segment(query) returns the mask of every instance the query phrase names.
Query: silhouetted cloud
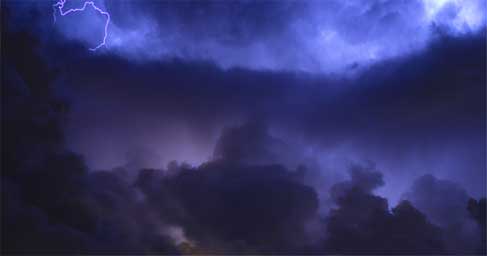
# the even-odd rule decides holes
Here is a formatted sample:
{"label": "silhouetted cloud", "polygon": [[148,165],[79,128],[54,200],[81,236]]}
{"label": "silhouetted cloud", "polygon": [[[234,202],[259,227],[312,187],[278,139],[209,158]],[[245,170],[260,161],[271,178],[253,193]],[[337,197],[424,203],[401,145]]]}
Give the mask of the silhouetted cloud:
{"label": "silhouetted cloud", "polygon": [[228,253],[241,252],[268,252],[299,253],[312,240],[306,232],[305,227],[306,222],[316,218],[318,203],[316,194],[312,188],[301,184],[297,178],[283,167],[278,165],[263,165],[259,166],[239,164],[221,161],[207,163],[196,169],[182,169],[178,174],[170,176],[158,175],[156,170],[140,172],[137,183],[149,203],[155,207],[161,215],[183,228],[190,241],[196,241],[195,246],[205,248],[210,252]]}
{"label": "silhouetted cloud", "polygon": [[481,252],[478,248],[482,248],[485,253],[485,225],[482,225],[480,220],[477,218],[478,224],[475,223],[475,211],[483,208],[476,206],[478,202],[470,201],[470,197],[464,189],[454,182],[446,180],[438,179],[431,175],[425,175],[415,180],[409,192],[405,193],[404,198],[412,202],[412,204],[425,214],[434,223],[443,228],[444,232],[444,239],[447,241],[446,245],[449,250],[458,253],[464,253],[473,254]]}
{"label": "silhouetted cloud", "polygon": [[469,212],[471,217],[476,221],[479,226],[481,234],[480,233],[480,238],[479,238],[481,242],[476,249],[476,253],[483,254],[485,254],[487,250],[487,237],[486,235],[487,231],[486,220],[487,216],[486,213],[487,209],[486,202],[486,198],[484,197],[479,200],[471,199],[470,199],[468,204],[468,208],[467,208]]}
{"label": "silhouetted cloud", "polygon": [[381,174],[369,168],[361,168],[355,165],[351,170],[351,180],[336,184],[331,190],[338,208],[332,209],[327,219],[327,235],[326,246],[328,251],[335,254],[439,254],[445,253],[441,234],[441,229],[430,223],[426,216],[416,209],[407,201],[402,201],[390,211],[386,199],[372,194],[372,191],[383,183]]}

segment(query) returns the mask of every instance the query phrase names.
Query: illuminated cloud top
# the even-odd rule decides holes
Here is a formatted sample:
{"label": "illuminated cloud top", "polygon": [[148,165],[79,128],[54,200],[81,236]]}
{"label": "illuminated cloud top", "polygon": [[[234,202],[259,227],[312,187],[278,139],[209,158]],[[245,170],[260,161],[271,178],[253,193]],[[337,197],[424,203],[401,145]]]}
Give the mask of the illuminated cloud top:
{"label": "illuminated cloud top", "polygon": [[92,48],[88,48],[92,51],[95,51],[101,47],[106,45],[106,40],[108,33],[108,26],[110,22],[110,17],[109,13],[102,10],[98,7],[97,7],[93,1],[88,1],[84,2],[82,7],[80,8],[73,8],[66,10],[64,10],[64,4],[65,6],[67,0],[60,0],[54,4],[53,7],[54,12],[53,13],[54,22],[56,22],[57,18],[56,14],[58,11],[61,16],[65,16],[73,13],[80,12],[84,12],[88,6],[89,5],[100,14],[106,16],[106,23],[105,21],[103,40],[96,46]]}
{"label": "illuminated cloud top", "polygon": [[[223,68],[240,67],[254,69],[279,70],[293,70],[313,72],[348,72],[381,60],[401,56],[424,48],[435,34],[439,32],[457,35],[474,32],[484,28],[486,23],[486,7],[481,0],[432,0],[410,1],[334,1],[238,2],[230,4],[208,1],[192,4],[183,2],[168,4],[155,4],[150,1],[124,1],[100,0],[92,2],[69,1],[70,8],[85,8],[88,3],[98,12],[88,11],[62,18],[67,20],[57,27],[67,39],[76,39],[90,46],[104,38],[96,48],[106,44],[107,50],[130,59],[145,60],[176,58],[209,61],[213,61]],[[108,26],[108,34],[104,37],[93,31]],[[55,4],[61,9],[66,8],[64,0]],[[79,24],[84,24],[81,30]]]}

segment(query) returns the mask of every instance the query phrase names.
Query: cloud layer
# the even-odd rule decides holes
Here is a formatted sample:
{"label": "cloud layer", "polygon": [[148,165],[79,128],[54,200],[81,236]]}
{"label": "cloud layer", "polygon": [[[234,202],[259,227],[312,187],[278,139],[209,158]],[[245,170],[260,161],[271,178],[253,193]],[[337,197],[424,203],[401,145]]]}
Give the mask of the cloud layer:
{"label": "cloud layer", "polygon": [[[64,31],[50,38],[45,36],[42,12],[22,16],[30,7],[9,3],[8,8],[2,8],[2,188],[2,253],[154,254],[203,253],[364,254],[446,254],[485,254],[485,147],[485,58],[485,32],[452,34],[467,7],[432,7],[410,1],[396,1],[373,5],[359,1],[352,5],[329,2],[328,10],[341,7],[356,17],[357,23],[339,19],[339,14],[329,22],[348,43],[359,44],[369,31],[352,28],[373,20],[386,20],[403,32],[416,24],[406,22],[414,7],[426,8],[417,15],[447,16],[451,22],[433,33],[427,46],[410,54],[393,56],[366,66],[352,76],[277,71],[255,70],[256,58],[241,68],[224,69],[225,63],[204,50],[205,40],[217,44],[219,49],[245,49],[256,42],[270,42],[284,34],[292,38],[305,38],[289,32],[289,22],[298,22],[303,14],[324,3],[312,1],[304,6],[296,2],[282,4],[249,2],[221,5],[204,2],[197,6],[155,4],[157,8],[150,8],[149,3],[134,7],[134,1],[118,6],[109,2],[103,3],[114,15],[114,26],[128,27],[143,14],[164,13],[154,24],[173,24],[184,38],[177,42],[203,41],[203,47],[194,51],[209,56],[173,55],[180,58],[136,61],[127,56],[109,51],[98,54],[86,54],[83,36],[67,43],[62,35],[73,38]],[[377,29],[385,42],[397,34],[380,21]],[[205,31],[205,25],[225,24],[220,30]],[[122,19],[125,9],[130,9],[134,16]],[[357,61],[345,57],[347,63]],[[406,11],[394,14],[400,8]]]}
{"label": "cloud layer", "polygon": [[[101,54],[115,54],[133,61],[148,61],[178,58],[193,61],[210,61],[225,69],[236,67],[252,69],[302,71],[321,73],[352,73],[374,63],[420,51],[426,48],[434,37],[437,30],[453,35],[461,35],[478,32],[486,25],[485,6],[481,0],[464,0],[364,1],[360,0],[344,1],[285,1],[281,2],[267,1],[236,1],[229,4],[216,1],[180,1],[172,2],[95,0],[95,5],[110,13],[111,17],[106,49],[102,49]],[[37,3],[15,4],[21,21],[33,11],[37,11],[42,19],[43,37],[49,37],[56,29],[62,41],[74,40],[83,43],[87,49],[97,45],[103,40],[106,17],[90,8],[84,11],[57,18],[56,24],[52,24],[52,3],[47,1]],[[65,9],[82,7],[83,1],[70,0],[65,5]]]}

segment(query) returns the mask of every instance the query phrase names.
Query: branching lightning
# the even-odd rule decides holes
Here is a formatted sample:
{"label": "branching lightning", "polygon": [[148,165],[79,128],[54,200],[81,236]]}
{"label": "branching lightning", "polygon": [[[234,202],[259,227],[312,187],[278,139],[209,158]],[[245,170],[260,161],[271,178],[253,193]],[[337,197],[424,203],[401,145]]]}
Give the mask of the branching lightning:
{"label": "branching lightning", "polygon": [[88,5],[89,5],[95,10],[99,13],[105,16],[106,16],[106,22],[104,28],[104,36],[102,42],[95,47],[93,48],[89,48],[89,50],[94,51],[95,51],[101,47],[106,45],[106,41],[108,33],[108,26],[110,22],[110,15],[108,12],[104,11],[97,6],[95,4],[93,1],[85,1],[82,7],[80,8],[73,8],[66,10],[64,10],[64,6],[67,0],[58,0],[53,6],[53,18],[55,23],[56,21],[56,12],[59,11],[60,15],[64,16],[68,15],[72,13],[85,11]]}

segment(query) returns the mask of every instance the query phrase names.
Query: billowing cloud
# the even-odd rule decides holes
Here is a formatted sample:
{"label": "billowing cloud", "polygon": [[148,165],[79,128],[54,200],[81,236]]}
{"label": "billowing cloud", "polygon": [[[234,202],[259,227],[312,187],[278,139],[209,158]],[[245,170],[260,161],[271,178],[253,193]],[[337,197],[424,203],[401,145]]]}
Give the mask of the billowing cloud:
{"label": "billowing cloud", "polygon": [[[253,69],[303,71],[314,72],[351,72],[355,69],[388,59],[402,56],[425,49],[434,37],[435,31],[440,30],[452,35],[462,35],[480,31],[486,26],[485,6],[481,0],[460,0],[368,1],[357,0],[347,1],[285,1],[281,2],[267,1],[237,1],[229,4],[217,1],[181,2],[128,1],[96,0],[96,6],[110,13],[110,22],[105,53],[113,53],[135,61],[162,60],[177,58],[195,61],[211,61],[223,68],[241,67]],[[92,8],[58,18],[56,24],[52,25],[52,2],[44,2],[28,5],[13,5],[22,8],[34,8],[41,14],[43,27],[54,26],[66,40],[77,40],[90,48],[97,45],[103,40],[106,17]],[[65,9],[82,7],[84,1],[66,1]]]}
{"label": "billowing cloud", "polygon": [[403,197],[409,201],[426,215],[434,223],[444,228],[444,235],[449,249],[458,253],[463,253],[467,252],[473,254],[485,252],[485,226],[480,223],[475,223],[475,214],[471,213],[467,205],[471,205],[470,197],[466,191],[456,183],[451,181],[438,179],[430,175],[426,175],[416,179],[409,192],[405,193]]}
{"label": "billowing cloud", "polygon": [[[171,160],[186,161],[195,165],[210,159],[222,127],[246,122],[250,119],[263,120],[276,143],[272,148],[281,152],[273,158],[297,160],[293,157],[282,156],[286,150],[292,155],[299,150],[300,159],[306,156],[314,158],[321,165],[343,170],[349,161],[373,161],[384,171],[387,185],[378,191],[398,199],[415,177],[427,173],[457,181],[473,195],[479,196],[483,193],[485,170],[485,129],[483,105],[485,101],[485,60],[477,57],[485,52],[485,39],[479,35],[461,38],[441,37],[425,52],[371,66],[368,71],[354,78],[344,79],[324,75],[306,76],[302,74],[252,71],[239,69],[224,71],[209,63],[188,63],[179,61],[160,63],[132,64],[120,58],[105,56],[76,57],[72,60],[63,60],[63,65],[78,71],[59,81],[60,90],[70,98],[73,107],[67,128],[68,142],[73,150],[84,153],[90,166],[105,169],[125,164],[127,152],[140,150],[155,156],[147,159],[144,167],[159,168]],[[247,141],[244,133],[239,141]]]}
{"label": "billowing cloud", "polygon": [[[96,1],[113,14],[112,37],[119,35],[118,44],[92,54],[85,49],[99,38],[89,12],[52,23],[51,3],[37,2],[33,10],[28,2],[10,2],[2,11],[2,235],[2,253],[99,253],[168,254],[184,253],[296,253],[373,254],[485,253],[485,171],[485,58],[485,31],[475,31],[484,20],[473,14],[479,10],[472,1],[459,6],[460,2],[370,1],[341,2],[288,2],[278,6],[275,2],[197,3],[123,2]],[[332,70],[351,64],[352,75],[294,72],[301,69],[312,71],[324,64]],[[325,37],[330,47],[316,54],[312,33]],[[159,44],[161,28],[172,30],[171,44]],[[149,38],[138,38],[142,23],[151,24]],[[66,31],[79,19],[82,29]],[[373,62],[366,57],[378,45]],[[400,33],[418,35],[393,40]],[[426,31],[425,26],[435,20],[435,27]]]}
{"label": "billowing cloud", "polygon": [[182,226],[190,240],[198,241],[194,246],[206,250],[210,253],[261,252],[270,252],[297,253],[313,240],[311,234],[307,234],[305,227],[307,222],[311,222],[316,216],[318,205],[316,194],[312,188],[301,184],[293,174],[281,166],[277,165],[249,166],[223,162],[210,162],[196,169],[188,169],[182,168],[177,174],[167,177],[148,170],[141,172],[137,183],[150,204],[155,205],[161,215],[177,224]]}
{"label": "billowing cloud", "polygon": [[327,220],[327,233],[326,247],[332,254],[351,254],[440,254],[445,253],[442,237],[441,229],[431,224],[427,218],[407,201],[402,201],[390,211],[386,199],[372,194],[372,190],[383,184],[381,173],[358,166],[351,169],[351,180],[336,184],[331,190],[338,208],[332,210]]}

